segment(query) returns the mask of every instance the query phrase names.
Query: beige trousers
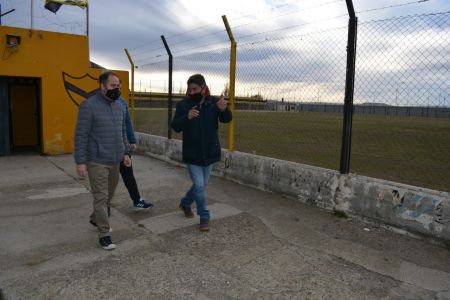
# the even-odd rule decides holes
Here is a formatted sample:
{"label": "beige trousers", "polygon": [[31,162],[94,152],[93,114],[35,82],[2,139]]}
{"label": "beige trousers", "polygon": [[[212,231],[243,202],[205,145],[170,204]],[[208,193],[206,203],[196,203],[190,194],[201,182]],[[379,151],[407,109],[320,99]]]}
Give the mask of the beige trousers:
{"label": "beige trousers", "polygon": [[93,211],[90,217],[91,221],[97,224],[98,233],[100,238],[110,235],[110,228],[107,209],[113,196],[118,183],[119,175],[119,165],[105,165],[88,161],[87,168],[93,198]]}

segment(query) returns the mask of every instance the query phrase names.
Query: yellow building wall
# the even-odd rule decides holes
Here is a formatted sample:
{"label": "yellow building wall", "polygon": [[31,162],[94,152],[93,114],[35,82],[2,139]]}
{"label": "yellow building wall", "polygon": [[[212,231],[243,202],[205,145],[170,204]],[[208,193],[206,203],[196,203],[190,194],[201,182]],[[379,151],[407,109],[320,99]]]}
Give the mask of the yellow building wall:
{"label": "yellow building wall", "polygon": [[[74,142],[74,134],[78,110],[78,104],[84,99],[72,90],[66,89],[66,85],[74,86],[89,93],[98,87],[98,83],[90,77],[97,78],[103,70],[90,68],[88,38],[84,36],[42,31],[34,31],[19,28],[0,26],[0,49],[3,54],[3,58],[0,62],[0,76],[32,77],[41,78],[41,107],[42,153],[52,155],[73,152]],[[128,102],[129,88],[128,72],[115,70],[122,82],[122,95]],[[21,37],[21,43],[14,49],[7,46],[6,39],[7,34]],[[67,83],[65,85],[64,76]]]}

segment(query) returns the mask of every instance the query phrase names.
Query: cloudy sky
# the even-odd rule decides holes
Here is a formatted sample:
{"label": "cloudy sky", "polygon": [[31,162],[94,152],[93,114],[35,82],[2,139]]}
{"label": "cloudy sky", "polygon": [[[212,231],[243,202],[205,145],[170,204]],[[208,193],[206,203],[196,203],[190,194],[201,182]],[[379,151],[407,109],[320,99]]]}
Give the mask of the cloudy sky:
{"label": "cloudy sky", "polygon": [[[332,101],[333,94],[341,100],[342,88],[342,70],[345,66],[346,27],[348,20],[345,0],[255,0],[247,1],[237,0],[217,1],[195,0],[186,1],[138,0],[129,1],[109,0],[91,0],[89,11],[89,32],[91,60],[110,69],[129,69],[129,63],[123,49],[128,48],[138,67],[135,80],[147,90],[165,85],[163,69],[167,66],[166,53],[160,38],[161,34],[166,37],[175,58],[182,57],[176,61],[177,72],[174,78],[175,89],[182,89],[182,82],[195,69],[209,68],[225,75],[212,78],[222,87],[228,67],[229,41],[221,16],[226,15],[238,44],[241,66],[247,66],[240,69],[241,92],[255,94],[270,81],[278,84],[277,93],[284,93],[288,99],[293,87],[291,82],[296,82],[294,97],[299,97],[299,89],[309,90],[304,96],[320,101]],[[419,39],[424,36],[448,34],[450,26],[444,20],[407,19],[414,23],[397,21],[384,28],[381,21],[372,26],[371,21],[411,15],[436,14],[450,11],[450,0],[409,0],[353,0],[362,32],[366,29],[366,36],[362,33],[362,41],[357,44],[371,52],[358,61],[361,73],[379,76],[381,67],[371,64],[377,57],[372,45],[364,44],[370,34],[384,40],[382,45],[403,43],[398,37],[403,25],[413,29],[417,20],[421,23]],[[34,0],[33,28],[79,34],[86,34],[86,12],[78,7],[64,6],[55,14],[43,9],[45,0]],[[12,9],[17,10],[2,18],[2,25],[31,28],[31,0],[0,0],[2,13]],[[397,78],[389,91],[397,101],[408,85],[408,78]],[[448,92],[448,81],[440,83],[440,94]],[[396,46],[394,56],[416,51],[407,49],[399,50]],[[443,63],[439,58],[437,62],[445,65],[445,55],[449,55],[447,46],[440,45],[439,51],[446,50]],[[422,68],[400,61],[410,69]],[[296,78],[292,78],[300,69],[306,71]],[[308,42],[307,46],[300,44],[299,40]],[[448,62],[444,70],[448,78]],[[322,69],[320,73],[311,72],[317,68]],[[261,70],[253,76],[251,70]],[[318,52],[319,59],[312,59]],[[429,64],[428,60],[423,60],[423,64]],[[334,54],[334,48],[341,49]],[[271,73],[267,78],[263,73]],[[321,38],[316,37],[322,31]]]}

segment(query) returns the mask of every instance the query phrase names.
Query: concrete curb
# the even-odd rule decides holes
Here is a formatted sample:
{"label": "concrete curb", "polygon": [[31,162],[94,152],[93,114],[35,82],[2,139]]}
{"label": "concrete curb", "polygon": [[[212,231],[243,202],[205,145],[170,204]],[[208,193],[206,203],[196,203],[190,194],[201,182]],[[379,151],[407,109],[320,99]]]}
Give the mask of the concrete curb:
{"label": "concrete curb", "polygon": [[[450,241],[450,200],[449,193],[422,188],[389,181],[354,174],[342,175],[337,171],[235,151],[231,153],[222,149],[222,161],[214,166],[214,175],[263,190],[285,195],[304,203],[331,211],[337,211],[386,225],[421,234],[446,241]],[[179,166],[183,166],[181,159],[181,141],[137,132],[139,150],[144,154]]]}

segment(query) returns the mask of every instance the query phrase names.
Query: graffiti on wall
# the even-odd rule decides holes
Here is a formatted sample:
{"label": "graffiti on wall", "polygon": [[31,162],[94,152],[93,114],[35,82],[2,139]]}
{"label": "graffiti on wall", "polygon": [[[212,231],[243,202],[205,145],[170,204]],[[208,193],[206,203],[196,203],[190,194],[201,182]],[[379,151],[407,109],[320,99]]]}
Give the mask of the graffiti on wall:
{"label": "graffiti on wall", "polygon": [[442,225],[446,223],[450,223],[450,219],[445,216],[444,209],[444,200],[437,197],[424,196],[419,194],[401,195],[398,190],[393,190],[392,194],[395,205],[395,213],[402,218],[408,220],[412,220],[420,222],[424,227],[428,227],[433,224],[438,225]]}

